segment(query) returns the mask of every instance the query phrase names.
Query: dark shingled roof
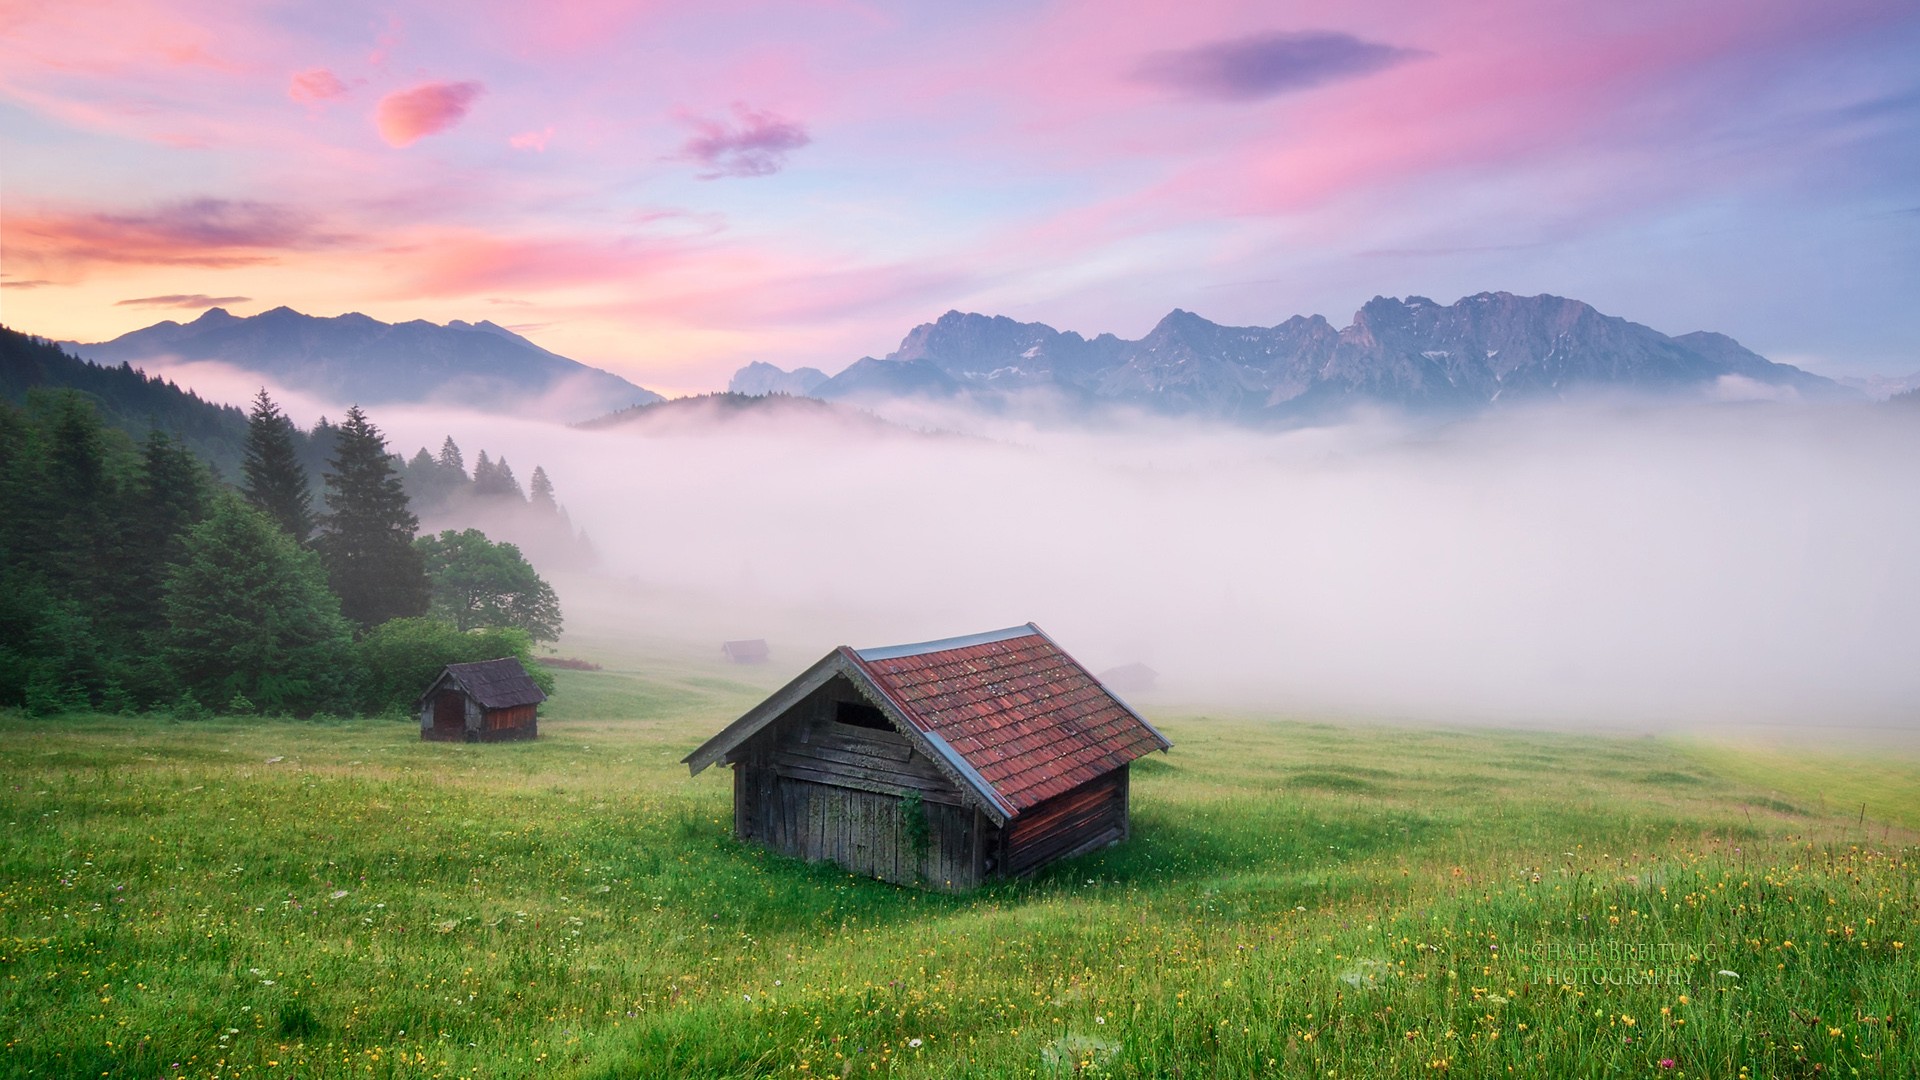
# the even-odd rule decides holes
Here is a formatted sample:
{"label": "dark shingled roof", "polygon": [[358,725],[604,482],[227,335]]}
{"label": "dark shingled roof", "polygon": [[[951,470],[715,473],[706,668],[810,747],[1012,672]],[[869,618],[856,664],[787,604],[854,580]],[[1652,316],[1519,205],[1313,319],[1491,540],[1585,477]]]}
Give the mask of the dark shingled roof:
{"label": "dark shingled roof", "polygon": [[934,734],[954,749],[1015,814],[1171,744],[1036,627],[1030,624],[1002,631],[917,645],[854,651],[858,664],[921,731]]}
{"label": "dark shingled roof", "polygon": [[[498,709],[540,703],[547,698],[516,657],[506,657],[482,662],[448,664],[441,677],[450,677],[484,709]],[[436,678],[434,686],[441,680]]]}

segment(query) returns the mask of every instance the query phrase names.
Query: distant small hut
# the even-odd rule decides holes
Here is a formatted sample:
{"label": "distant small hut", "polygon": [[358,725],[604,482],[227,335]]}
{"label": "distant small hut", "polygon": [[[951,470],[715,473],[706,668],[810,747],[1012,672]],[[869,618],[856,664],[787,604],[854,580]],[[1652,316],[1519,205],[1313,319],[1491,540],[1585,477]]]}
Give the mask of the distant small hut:
{"label": "distant small hut", "polygon": [[721,649],[723,657],[732,663],[747,664],[758,664],[767,662],[770,657],[770,650],[767,642],[763,639],[746,639],[723,642]]}
{"label": "distant small hut", "polygon": [[1101,672],[1098,677],[1102,684],[1120,694],[1151,692],[1158,686],[1159,673],[1148,665],[1138,662],[1131,662]]}
{"label": "distant small hut", "polygon": [[448,664],[417,701],[423,741],[501,741],[537,738],[537,707],[547,697],[516,658],[510,657],[480,662]]}
{"label": "distant small hut", "polygon": [[1172,744],[1031,623],[1003,630],[918,644],[859,650],[838,648],[683,759],[694,775],[716,762],[734,767],[734,831],[737,836],[807,860],[827,860],[893,882],[960,891],[994,877],[1028,875],[1053,862],[1124,840],[1129,834],[1129,763]]}

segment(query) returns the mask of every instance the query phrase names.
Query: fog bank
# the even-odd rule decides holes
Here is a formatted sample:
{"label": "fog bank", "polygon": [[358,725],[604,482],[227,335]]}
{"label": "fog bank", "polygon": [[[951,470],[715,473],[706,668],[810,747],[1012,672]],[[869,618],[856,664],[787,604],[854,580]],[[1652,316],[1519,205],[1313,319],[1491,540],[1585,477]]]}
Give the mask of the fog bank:
{"label": "fog bank", "polygon": [[[795,672],[834,644],[871,645],[942,637],[1034,620],[1094,669],[1143,661],[1163,676],[1152,701],[1232,704],[1299,713],[1660,728],[1706,726],[1920,733],[1920,482],[1920,421],[1876,406],[1739,405],[1663,407],[1617,404],[1514,411],[1441,427],[1408,426],[1385,416],[1272,434],[1140,417],[1094,429],[920,409],[891,426],[829,410],[786,415],[676,407],[641,423],[596,432],[433,407],[380,406],[370,414],[403,456],[451,434],[469,455],[507,456],[521,477],[542,464],[601,556],[598,576],[551,573],[578,639],[664,639],[708,656],[722,638],[767,637],[780,670]],[[203,388],[242,401],[259,384],[253,376]],[[341,405],[292,396],[298,414],[341,413]]]}
{"label": "fog bank", "polygon": [[1444,719],[1627,725],[1780,724],[1912,728],[1920,697],[1920,590],[1919,425],[1878,408],[1736,407],[1539,409],[1422,431],[1382,419],[1274,435],[1148,421],[1094,432],[999,424],[974,435],[928,435],[809,420],[697,417],[594,433],[440,413],[382,410],[399,451],[452,434],[464,447],[508,455],[522,472],[544,463],[575,519],[591,533],[612,585],[571,581],[561,595],[580,634],[630,633],[714,645],[723,637],[766,637],[792,672],[837,642],[860,646],[940,637],[1034,620],[1094,669],[1139,660],[1162,672],[1160,698],[1310,712]]}

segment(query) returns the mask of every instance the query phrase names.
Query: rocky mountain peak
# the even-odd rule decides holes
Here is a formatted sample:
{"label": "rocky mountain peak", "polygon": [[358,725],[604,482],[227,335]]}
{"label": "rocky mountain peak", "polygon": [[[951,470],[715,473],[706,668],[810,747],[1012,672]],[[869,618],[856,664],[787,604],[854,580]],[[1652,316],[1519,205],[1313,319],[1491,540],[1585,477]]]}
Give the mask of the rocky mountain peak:
{"label": "rocky mountain peak", "polygon": [[1015,392],[1037,387],[1089,406],[1109,401],[1170,412],[1267,422],[1340,411],[1364,403],[1456,412],[1605,391],[1713,397],[1731,375],[1814,398],[1846,396],[1852,392],[1818,376],[1766,360],[1721,334],[1689,334],[1676,339],[1566,297],[1480,292],[1445,306],[1425,296],[1372,297],[1340,331],[1319,315],[1292,317],[1272,327],[1220,325],[1186,309],[1174,308],[1137,342],[1103,334],[1090,341],[1041,324],[955,311],[914,329],[886,361],[863,360],[811,391],[822,397],[962,393],[999,401]]}

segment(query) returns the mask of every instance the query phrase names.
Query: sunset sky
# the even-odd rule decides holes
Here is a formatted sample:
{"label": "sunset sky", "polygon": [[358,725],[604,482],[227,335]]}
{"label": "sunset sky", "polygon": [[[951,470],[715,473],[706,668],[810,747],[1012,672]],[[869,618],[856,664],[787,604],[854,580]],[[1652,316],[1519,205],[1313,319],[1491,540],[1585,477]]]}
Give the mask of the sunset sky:
{"label": "sunset sky", "polygon": [[1454,298],[1485,289],[1568,294],[1666,332],[1723,330],[1768,356],[1836,376],[1920,371],[1920,8],[1909,0],[1313,2],[631,3],[237,3],[206,0],[0,0],[0,322],[57,339],[98,340],[216,304],[246,315],[284,304],[320,316],[358,310],[383,319],[493,319],[554,350],[670,393],[715,389],[749,359],[836,370],[951,307],[1137,337],[1174,306],[1226,323],[1264,324],[1315,311],[1342,325],[1373,294]]}

